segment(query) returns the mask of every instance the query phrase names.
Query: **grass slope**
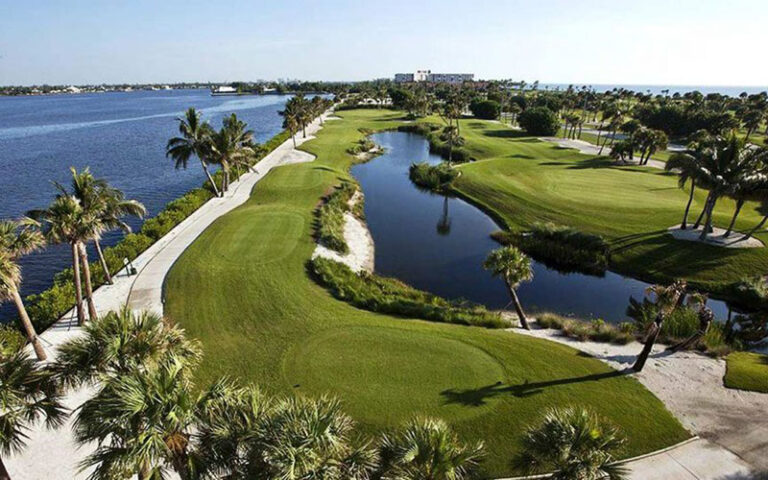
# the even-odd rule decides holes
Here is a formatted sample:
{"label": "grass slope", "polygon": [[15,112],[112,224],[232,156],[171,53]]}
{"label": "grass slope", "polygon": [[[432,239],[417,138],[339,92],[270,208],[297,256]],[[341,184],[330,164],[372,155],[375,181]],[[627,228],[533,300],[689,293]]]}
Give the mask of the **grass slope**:
{"label": "grass slope", "polygon": [[[573,227],[585,232],[603,235],[610,241],[612,249],[611,269],[652,281],[669,281],[675,278],[685,278],[713,291],[749,275],[761,274],[768,270],[768,249],[726,249],[692,242],[678,241],[665,233],[667,228],[680,223],[689,192],[678,189],[676,176],[655,168],[613,165],[609,159],[589,156],[523,135],[497,123],[466,119],[461,122],[461,133],[466,139],[465,148],[479,161],[461,165],[462,175],[453,183],[459,193],[484,208],[512,229],[528,229],[533,223],[549,221]],[[749,231],[762,217],[755,211],[756,203],[746,205],[736,224],[738,230]],[[714,222],[717,226],[728,226],[735,202],[722,198],[715,209]],[[698,188],[689,222],[694,221],[704,203],[706,192]],[[757,238],[768,240],[767,233],[760,233]]]}
{"label": "grass slope", "polygon": [[396,318],[359,310],[334,299],[307,275],[306,265],[315,246],[312,237],[313,211],[330,187],[349,177],[347,171],[353,158],[344,151],[361,137],[358,128],[381,129],[395,126],[400,116],[387,111],[365,110],[339,113],[345,120],[329,121],[317,137],[301,148],[318,156],[316,162],[276,168],[256,186],[249,201],[211,225],[177,261],[166,280],[166,312],[204,345],[205,360],[197,372],[201,385],[225,375],[255,383],[272,393],[319,395],[327,392],[339,396],[365,433],[373,433],[398,425],[417,413],[444,417],[465,439],[484,439],[490,453],[485,465],[489,476],[513,474],[509,462],[518,449],[522,429],[538,419],[545,408],[557,405],[586,405],[618,424],[631,439],[625,455],[636,455],[675,443],[689,436],[658,399],[633,379],[616,373],[602,363],[559,344],[501,331]]}
{"label": "grass slope", "polygon": [[727,358],[726,373],[724,381],[726,386],[730,388],[768,393],[768,355],[744,352],[731,353]]}

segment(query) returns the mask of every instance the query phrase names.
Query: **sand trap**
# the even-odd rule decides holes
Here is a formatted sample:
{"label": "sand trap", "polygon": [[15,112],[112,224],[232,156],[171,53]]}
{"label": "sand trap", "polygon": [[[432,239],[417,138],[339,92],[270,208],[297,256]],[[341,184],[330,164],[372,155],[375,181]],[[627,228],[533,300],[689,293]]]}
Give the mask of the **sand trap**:
{"label": "sand trap", "polygon": [[[345,264],[351,269],[356,272],[365,271],[371,273],[374,268],[374,243],[367,226],[350,212],[346,212],[344,216],[345,221],[344,230],[344,237],[349,249],[349,253],[343,254],[319,244],[313,253],[312,258],[320,257],[325,258]],[[350,200],[349,205],[352,207],[363,199],[363,194],[358,190]]]}
{"label": "sand trap", "polygon": [[707,236],[706,240],[699,239],[703,227],[695,229],[690,227],[685,230],[680,229],[679,224],[668,228],[668,233],[678,240],[693,241],[715,246],[726,248],[760,248],[764,246],[763,242],[755,237],[751,237],[745,240],[743,238],[745,234],[733,231],[728,238],[722,237],[726,230],[718,227],[713,227],[713,232]]}
{"label": "sand trap", "polygon": [[341,117],[340,117],[333,115],[332,116],[328,116],[324,117],[324,119],[325,121],[330,120],[341,120]]}
{"label": "sand trap", "polygon": [[[280,164],[285,165],[312,162],[315,158],[315,156],[309,153],[299,150],[294,149],[286,154]],[[308,141],[314,138],[313,136],[307,136],[306,141]]]}
{"label": "sand trap", "polygon": [[[754,466],[763,469],[768,469],[768,417],[768,394],[728,389],[722,384],[725,373],[725,361],[693,352],[681,352],[669,355],[664,350],[664,346],[656,345],[643,371],[632,375],[658,397],[689,431],[729,449]],[[527,331],[515,328],[515,332],[559,342],[585,352],[605,362],[617,370],[630,368],[643,346],[635,341],[625,346],[593,342],[583,342],[565,337],[558,330],[540,329]]]}

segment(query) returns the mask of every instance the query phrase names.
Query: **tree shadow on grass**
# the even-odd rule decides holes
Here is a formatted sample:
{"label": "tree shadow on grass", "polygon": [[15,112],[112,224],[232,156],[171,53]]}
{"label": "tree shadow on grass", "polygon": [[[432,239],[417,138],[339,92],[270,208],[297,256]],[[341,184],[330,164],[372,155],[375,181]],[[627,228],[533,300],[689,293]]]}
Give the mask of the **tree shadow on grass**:
{"label": "tree shadow on grass", "polygon": [[514,138],[531,137],[526,132],[522,131],[507,129],[502,130],[489,130],[482,133],[485,136],[495,138]]}
{"label": "tree shadow on grass", "polygon": [[526,381],[517,385],[507,385],[501,382],[474,389],[465,389],[461,390],[453,389],[443,390],[441,394],[445,400],[445,404],[457,404],[478,407],[486,404],[488,400],[496,397],[509,395],[519,398],[524,398],[541,393],[547,388],[570,384],[602,380],[625,375],[628,372],[612,371],[605,373],[539,382],[532,382]]}

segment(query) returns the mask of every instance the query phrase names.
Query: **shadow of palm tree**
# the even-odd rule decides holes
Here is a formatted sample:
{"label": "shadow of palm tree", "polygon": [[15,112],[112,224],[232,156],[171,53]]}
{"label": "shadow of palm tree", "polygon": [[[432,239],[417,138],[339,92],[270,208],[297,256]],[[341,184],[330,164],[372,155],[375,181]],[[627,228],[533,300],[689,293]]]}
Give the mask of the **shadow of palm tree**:
{"label": "shadow of palm tree", "polygon": [[523,398],[542,393],[546,388],[591,381],[598,381],[624,375],[628,372],[612,371],[605,373],[539,382],[532,382],[526,381],[517,385],[506,385],[502,382],[473,389],[465,389],[461,390],[453,389],[445,390],[441,392],[446,404],[457,404],[478,407],[486,404],[489,399],[500,396],[509,395],[519,398]]}
{"label": "shadow of palm tree", "polygon": [[522,131],[507,129],[502,130],[492,130],[484,131],[483,134],[484,136],[496,138],[519,138],[529,136],[526,132]]}

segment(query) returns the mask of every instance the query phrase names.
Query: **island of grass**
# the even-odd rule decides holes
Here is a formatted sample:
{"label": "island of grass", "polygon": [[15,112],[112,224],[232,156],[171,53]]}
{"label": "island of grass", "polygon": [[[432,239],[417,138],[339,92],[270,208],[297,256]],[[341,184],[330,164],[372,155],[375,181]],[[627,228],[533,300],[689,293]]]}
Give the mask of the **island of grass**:
{"label": "island of grass", "polygon": [[[249,201],[212,224],[177,261],[166,280],[166,314],[202,342],[206,359],[197,372],[201,386],[225,375],[256,383],[271,393],[318,396],[324,394],[338,395],[363,432],[372,433],[397,426],[417,414],[445,418],[464,440],[485,440],[488,454],[484,467],[488,476],[499,477],[515,473],[509,462],[519,450],[523,429],[537,421],[549,406],[587,406],[620,427],[629,440],[624,455],[628,457],[669,446],[690,436],[659,400],[634,379],[613,370],[601,362],[562,345],[496,329],[445,324],[383,315],[361,310],[336,299],[309,276],[308,263],[315,246],[313,221],[320,198],[349,177],[348,168],[355,159],[345,150],[362,138],[361,129],[379,130],[398,126],[403,115],[385,110],[341,111],[342,121],[327,122],[316,138],[300,147],[318,157],[314,162],[276,168],[256,186]],[[486,135],[486,140],[509,141],[505,135]]]}
{"label": "island of grass", "polygon": [[755,353],[743,352],[736,352],[731,354],[727,358],[726,374],[724,381],[726,387],[737,389],[768,393],[768,355],[763,355]]}

